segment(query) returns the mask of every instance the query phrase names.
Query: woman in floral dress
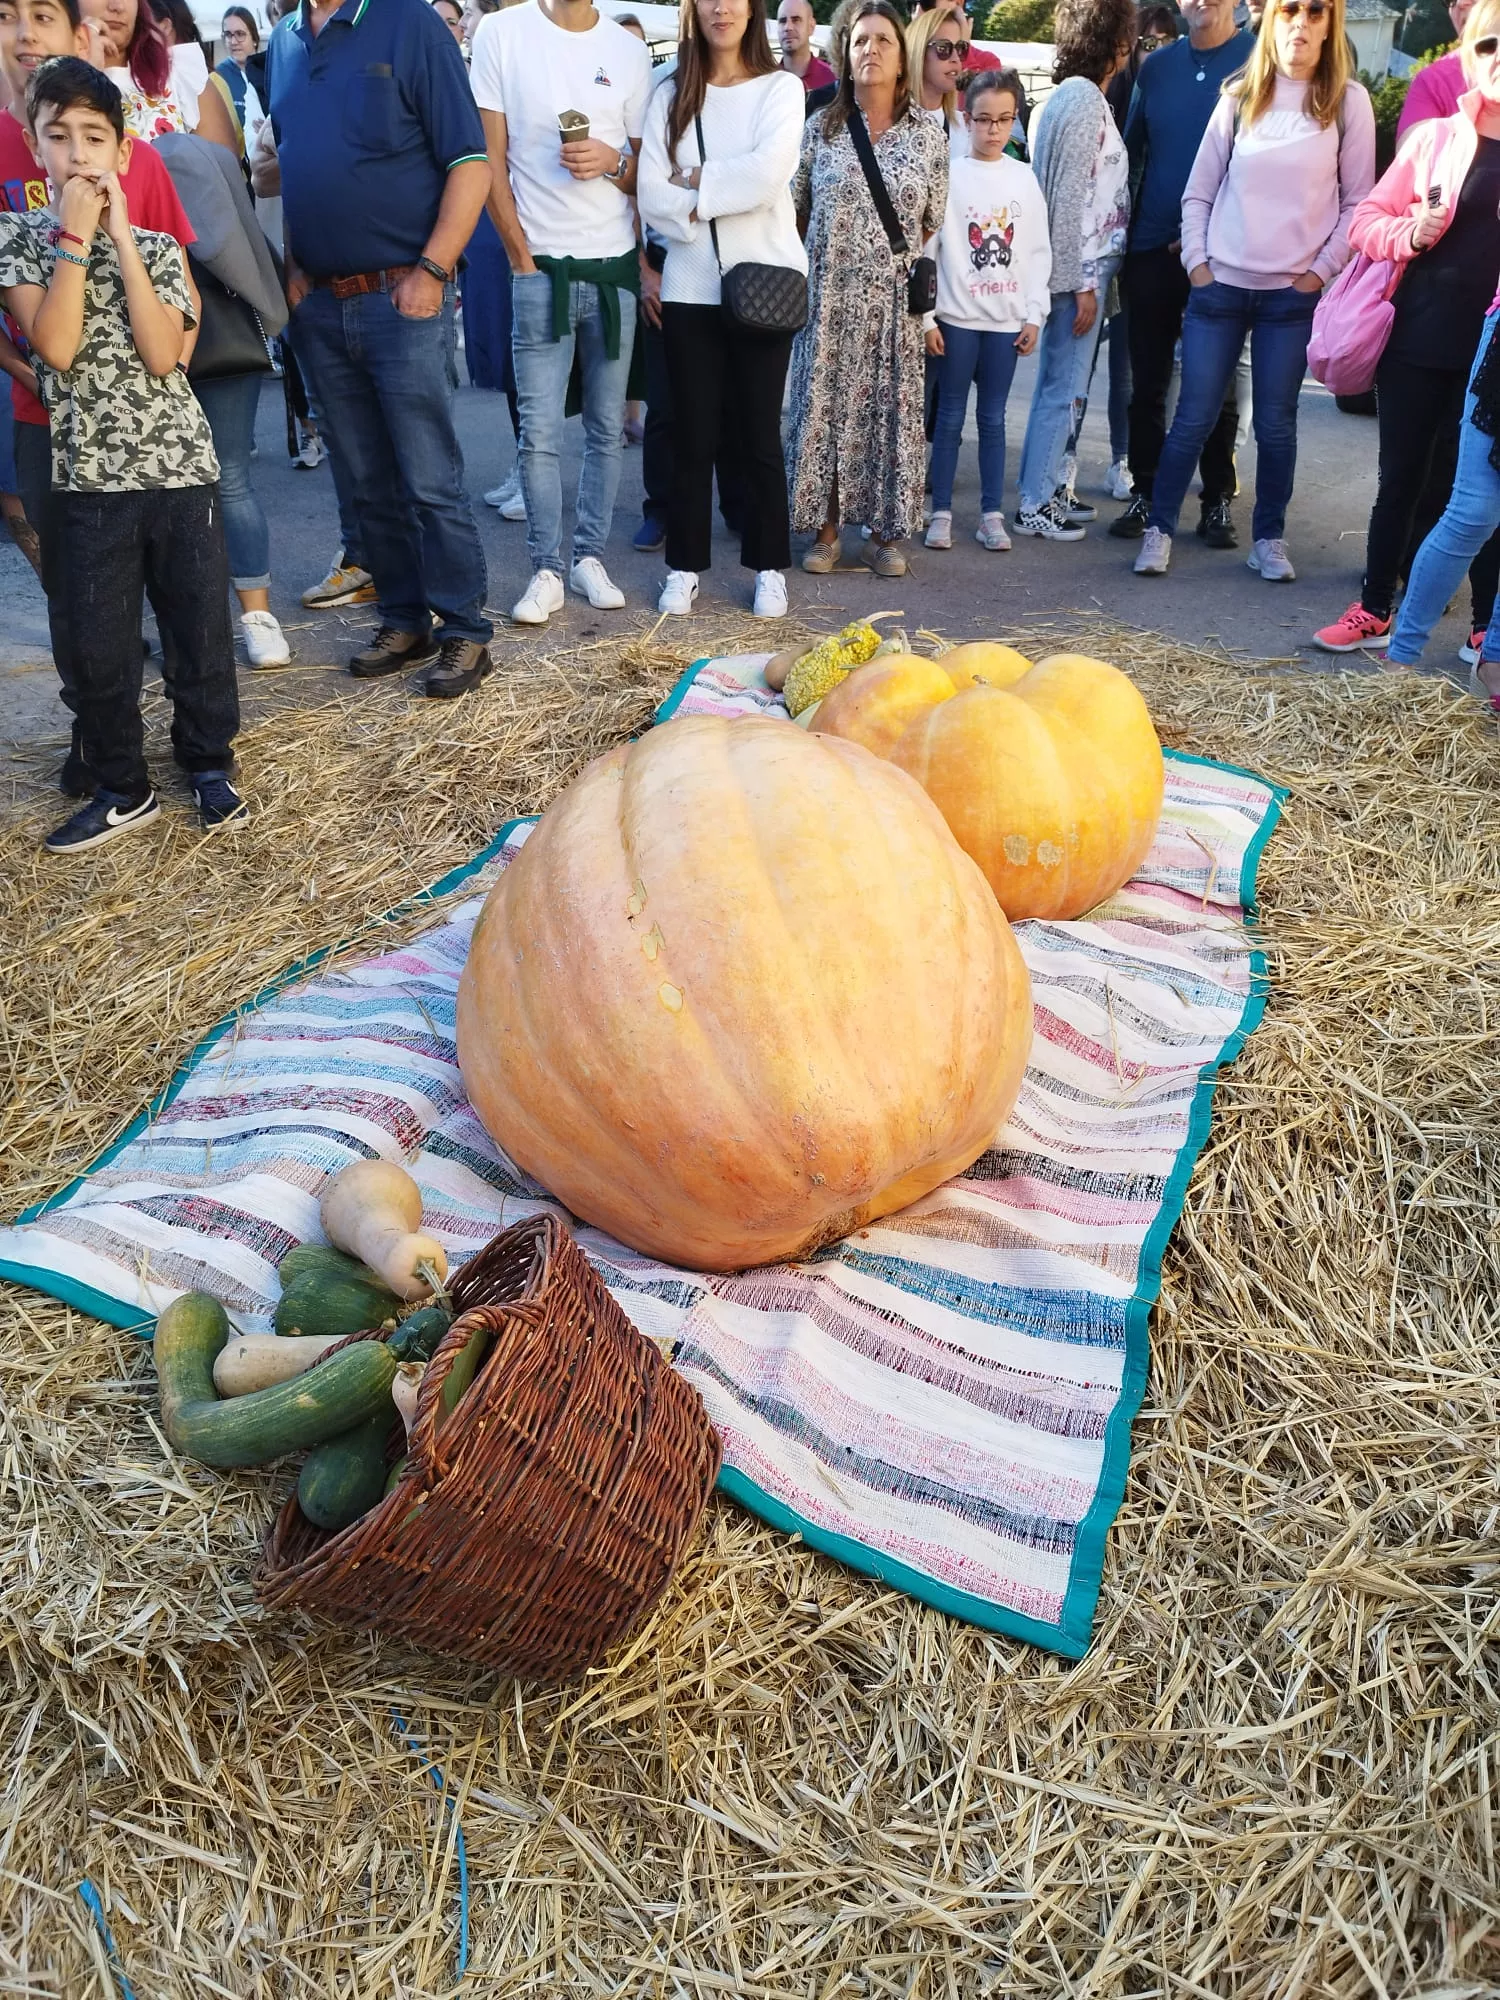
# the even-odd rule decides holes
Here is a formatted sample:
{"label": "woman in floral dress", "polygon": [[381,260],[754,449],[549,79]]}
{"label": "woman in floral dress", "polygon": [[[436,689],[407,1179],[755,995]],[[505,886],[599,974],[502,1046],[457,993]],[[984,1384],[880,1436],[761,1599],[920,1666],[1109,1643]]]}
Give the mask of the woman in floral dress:
{"label": "woman in floral dress", "polygon": [[[855,16],[837,98],[808,122],[792,194],[810,256],[809,318],[794,347],[790,380],[792,425],[788,455],[792,530],[817,533],[802,566],[816,575],[830,572],[841,560],[840,523],[864,524],[872,531],[865,558],[880,576],[902,576],[907,564],[897,543],[921,529],[925,447],[923,417],[924,352],[920,318],[907,309],[907,266],[942,220],[947,194],[947,142],[941,126],[912,107],[902,19],[888,0],[866,0]],[[862,118],[910,252],[901,259],[893,254],[850,135],[850,118]]]}

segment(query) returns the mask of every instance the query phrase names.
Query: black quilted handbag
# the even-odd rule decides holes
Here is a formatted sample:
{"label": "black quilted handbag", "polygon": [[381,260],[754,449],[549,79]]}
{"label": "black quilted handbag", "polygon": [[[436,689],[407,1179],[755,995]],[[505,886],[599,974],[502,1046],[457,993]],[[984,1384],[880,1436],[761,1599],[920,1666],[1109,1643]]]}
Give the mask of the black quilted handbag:
{"label": "black quilted handbag", "polygon": [[[720,251],[716,222],[710,220],[710,230],[721,279],[721,310],[729,323],[743,332],[768,336],[784,336],[796,333],[806,322],[808,314],[808,286],[805,274],[791,267],[757,262],[742,262],[725,271]],[[701,162],[706,158],[701,116],[694,119]]]}

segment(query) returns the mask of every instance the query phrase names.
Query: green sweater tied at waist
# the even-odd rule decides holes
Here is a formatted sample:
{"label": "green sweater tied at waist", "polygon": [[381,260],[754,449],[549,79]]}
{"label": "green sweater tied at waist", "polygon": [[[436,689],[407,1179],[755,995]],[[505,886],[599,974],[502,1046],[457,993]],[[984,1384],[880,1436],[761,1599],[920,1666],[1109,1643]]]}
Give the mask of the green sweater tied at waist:
{"label": "green sweater tied at waist", "polygon": [[552,339],[561,340],[570,332],[569,287],[575,283],[592,283],[597,287],[607,360],[618,360],[621,349],[621,313],[618,293],[622,288],[639,297],[640,282],[637,252],[635,247],[615,258],[578,259],[537,255],[534,262],[550,278],[552,289]]}

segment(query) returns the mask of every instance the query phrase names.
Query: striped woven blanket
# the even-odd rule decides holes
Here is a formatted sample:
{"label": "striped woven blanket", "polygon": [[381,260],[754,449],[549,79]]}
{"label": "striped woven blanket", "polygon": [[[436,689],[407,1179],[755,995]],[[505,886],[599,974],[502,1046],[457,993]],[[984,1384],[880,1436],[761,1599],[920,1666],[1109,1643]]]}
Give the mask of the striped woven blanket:
{"label": "striped woven blanket", "polygon": [[[1142,1397],[1161,1256],[1208,1125],[1213,1072],[1239,1049],[1264,1007],[1264,968],[1246,926],[1258,856],[1279,811],[1276,787],[1241,771],[1169,752],[1165,809],[1157,841],[1138,878],[1086,921],[1018,926],[1035,993],[1036,1043],[1019,1103],[994,1145],[960,1180],[807,1261],[721,1277],[663,1266],[583,1227],[581,1245],[627,1312],[697,1386],[724,1441],[723,1489],[770,1523],[957,1616],[1077,1657],[1087,1648],[1109,1527],[1123,1493],[1131,1422]],[[405,1162],[422,1187],[426,1220],[456,1265],[547,1198],[497,1151],[465,1100],[453,1044],[456,987],[484,890],[527,838],[531,821],[511,823],[458,878],[469,891],[411,944],[372,958],[301,968],[217,1027],[164,1094],[82,1178],[0,1234],[0,1271],[122,1326],[141,1324],[185,1288],[215,1292],[245,1330],[269,1327],[282,1255],[316,1233],[322,1180],[352,1159],[379,1154]],[[777,713],[759,672],[764,655],[698,663],[661,712]]]}

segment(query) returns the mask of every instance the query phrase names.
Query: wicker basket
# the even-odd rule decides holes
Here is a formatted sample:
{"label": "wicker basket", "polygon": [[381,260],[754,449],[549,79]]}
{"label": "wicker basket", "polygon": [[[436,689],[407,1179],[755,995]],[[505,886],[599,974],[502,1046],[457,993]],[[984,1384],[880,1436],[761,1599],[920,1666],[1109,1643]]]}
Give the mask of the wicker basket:
{"label": "wicker basket", "polygon": [[[458,1313],[424,1374],[406,1472],[392,1492],[352,1526],[330,1535],[306,1521],[293,1495],[269,1533],[256,1588],[267,1605],[303,1609],[525,1678],[556,1681],[578,1674],[636,1626],[663,1589],[704,1508],[720,1464],[719,1444],[696,1393],[634,1328],[586,1263],[569,1231],[551,1215],[537,1215],[505,1231],[465,1267],[451,1289]],[[439,1390],[454,1357],[481,1324],[493,1337],[481,1369],[438,1435]]]}

